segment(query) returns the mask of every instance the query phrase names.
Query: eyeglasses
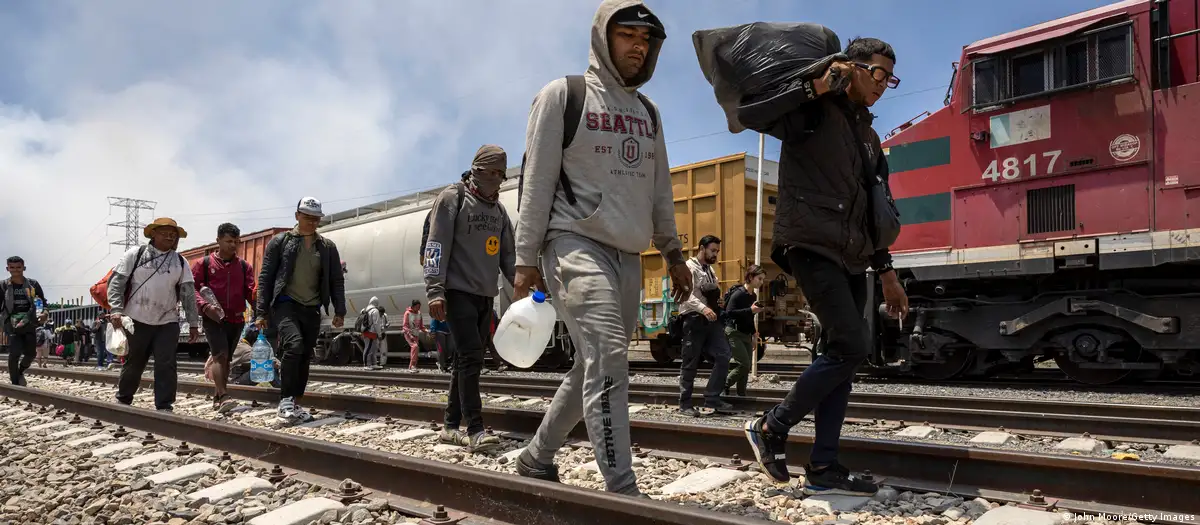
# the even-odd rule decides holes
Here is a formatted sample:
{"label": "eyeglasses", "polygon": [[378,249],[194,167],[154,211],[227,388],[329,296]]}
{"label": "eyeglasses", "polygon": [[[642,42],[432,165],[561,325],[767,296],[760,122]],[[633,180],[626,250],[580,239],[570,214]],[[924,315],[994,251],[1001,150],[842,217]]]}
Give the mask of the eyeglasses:
{"label": "eyeglasses", "polygon": [[855,62],[855,65],[871,73],[873,79],[878,82],[887,82],[888,88],[895,89],[900,85],[900,79],[886,69],[879,66]]}

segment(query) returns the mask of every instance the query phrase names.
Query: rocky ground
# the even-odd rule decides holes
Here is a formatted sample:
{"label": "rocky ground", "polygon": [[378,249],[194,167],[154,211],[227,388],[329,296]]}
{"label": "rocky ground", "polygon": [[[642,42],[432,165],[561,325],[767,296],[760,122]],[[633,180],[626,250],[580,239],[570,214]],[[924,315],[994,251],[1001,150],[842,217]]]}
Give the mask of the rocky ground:
{"label": "rocky ground", "polygon": [[[791,524],[833,523],[840,525],[863,524],[968,524],[999,505],[982,499],[964,500],[955,496],[932,493],[918,494],[885,488],[873,498],[823,497],[803,497],[797,487],[797,479],[782,487],[756,471],[727,471],[713,460],[701,459],[687,461],[648,456],[635,466],[641,490],[655,499]],[[513,462],[524,443],[504,438],[502,449],[486,454],[472,454],[461,448],[438,445],[431,429],[381,421],[347,421],[331,418],[322,426],[281,428],[267,407],[251,409],[245,407],[236,413],[225,415],[214,414],[208,401],[196,399],[181,399],[176,406],[176,414],[262,428],[351,445],[515,474]],[[602,478],[594,468],[594,454],[585,447],[567,447],[560,451],[557,460],[564,483],[598,490],[603,488]],[[32,387],[106,400],[112,399],[111,387],[81,388],[76,384],[34,376],[29,381]],[[679,489],[678,480],[701,472],[725,478],[729,482],[716,488]],[[209,514],[230,517],[236,512],[244,512],[244,507],[214,507]],[[143,392],[134,404],[151,409],[148,393]],[[78,470],[68,452],[57,462]],[[394,523],[372,514],[366,523]],[[169,505],[152,517],[157,520],[174,508]],[[313,414],[320,420],[341,414]],[[40,486],[41,479],[32,478],[34,484],[26,483],[25,487]],[[1072,523],[1121,523],[1104,521],[1076,521]],[[4,477],[19,473],[10,473],[5,463]],[[181,487],[173,489],[182,494],[189,489]],[[160,498],[147,495],[147,501]],[[46,461],[39,456],[32,460]]]}
{"label": "rocky ground", "polygon": [[[330,490],[290,478],[273,487],[251,490],[252,495],[229,497],[216,501],[190,499],[186,495],[233,479],[248,476],[268,477],[264,470],[243,459],[223,457],[219,451],[208,451],[186,456],[176,454],[178,442],[162,441],[96,456],[94,452],[117,442],[138,441],[144,434],[116,436],[86,444],[70,444],[81,436],[118,433],[110,424],[101,429],[90,429],[91,422],[34,430],[48,422],[69,422],[70,415],[52,418],[53,413],[39,415],[16,413],[6,417],[0,427],[0,440],[6,445],[0,449],[0,497],[5,501],[0,510],[0,523],[69,525],[90,524],[127,525],[137,524],[190,525],[244,522],[299,500],[327,494]],[[377,499],[326,512],[317,523],[373,524],[414,523],[420,520],[403,517],[388,508],[385,501]],[[147,477],[185,464],[209,463],[216,468],[201,477],[176,483],[154,484]],[[118,470],[118,462],[164,451],[174,457],[126,470]],[[62,437],[55,434],[72,426],[90,430]],[[0,412],[11,411],[10,405],[0,405]]]}

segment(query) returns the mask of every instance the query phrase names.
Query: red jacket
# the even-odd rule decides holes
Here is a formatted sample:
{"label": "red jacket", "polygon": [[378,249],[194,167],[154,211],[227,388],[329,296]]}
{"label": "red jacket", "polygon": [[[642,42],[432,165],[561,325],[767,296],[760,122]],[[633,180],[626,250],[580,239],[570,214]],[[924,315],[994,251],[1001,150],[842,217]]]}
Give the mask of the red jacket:
{"label": "red jacket", "polygon": [[[197,305],[202,313],[206,303],[199,293],[202,286],[207,286],[212,290],[225,314],[225,320],[233,323],[246,321],[247,302],[254,303],[256,296],[256,277],[250,264],[236,257],[227,264],[214,254],[210,254],[192,264],[192,272],[195,283]],[[207,276],[205,272],[206,260],[208,269]]]}

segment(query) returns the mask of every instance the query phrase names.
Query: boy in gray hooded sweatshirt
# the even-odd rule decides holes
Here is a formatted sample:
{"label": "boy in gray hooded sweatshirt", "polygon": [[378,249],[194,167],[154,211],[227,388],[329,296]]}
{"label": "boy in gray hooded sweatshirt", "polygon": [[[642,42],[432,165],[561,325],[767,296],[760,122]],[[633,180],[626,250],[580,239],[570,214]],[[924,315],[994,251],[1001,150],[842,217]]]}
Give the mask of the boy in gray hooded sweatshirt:
{"label": "boy in gray hooded sweatshirt", "polygon": [[[519,458],[517,469],[522,476],[559,481],[552,458],[581,418],[585,421],[608,491],[640,496],[632,468],[628,406],[628,345],[637,320],[641,289],[640,254],[651,241],[667,260],[678,301],[691,291],[691,274],[686,265],[675,224],[673,197],[664,136],[655,125],[657,108],[636,91],[652,77],[665,34],[661,21],[639,0],[604,0],[595,14],[591,36],[590,65],[585,75],[583,111],[571,146],[563,149],[563,122],[567,104],[568,80],[558,79],[545,86],[533,101],[527,132],[527,154],[516,236],[516,274],[514,302],[528,295],[532,286],[547,291],[540,275],[548,276],[549,293],[559,318],[565,322],[576,351],[573,369],[566,375],[535,436]],[[560,171],[566,174],[572,193],[560,179]]]}

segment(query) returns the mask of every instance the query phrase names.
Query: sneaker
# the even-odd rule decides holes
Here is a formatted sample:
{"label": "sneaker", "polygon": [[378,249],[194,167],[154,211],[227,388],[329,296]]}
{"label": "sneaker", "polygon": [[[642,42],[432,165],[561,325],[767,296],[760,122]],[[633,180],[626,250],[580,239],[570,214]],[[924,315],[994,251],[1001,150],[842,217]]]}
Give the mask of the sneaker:
{"label": "sneaker", "polygon": [[688,407],[686,408],[682,407],[678,410],[682,415],[699,418],[704,416],[697,408],[693,407]]}
{"label": "sneaker", "polygon": [[785,449],[787,438],[786,434],[782,435],[762,430],[765,420],[764,416],[747,422],[744,427],[744,432],[751,446],[762,471],[779,483],[787,483],[791,480],[787,469]]}
{"label": "sneaker", "polygon": [[443,444],[466,447],[470,445],[470,438],[464,433],[457,429],[443,429],[438,436],[438,442]]}
{"label": "sneaker", "polygon": [[722,400],[717,399],[717,400],[706,401],[705,406],[714,410],[714,412],[725,413],[733,413],[733,405]]}
{"label": "sneaker", "polygon": [[835,462],[835,463],[819,471],[815,471],[814,467],[805,465],[806,474],[802,492],[807,495],[820,495],[827,494],[834,495],[873,496],[878,490],[878,485],[856,477],[851,474],[849,469]]}
{"label": "sneaker", "polygon": [[490,434],[485,431],[480,431],[469,438],[468,448],[471,453],[480,453],[492,451],[499,447],[500,443],[499,437],[493,434]]}
{"label": "sneaker", "polygon": [[309,422],[314,420],[314,417],[304,408],[297,404],[293,404],[294,408],[293,409],[294,418],[301,423]]}
{"label": "sneaker", "polygon": [[25,376],[20,376],[16,384],[23,387],[27,386],[27,382]]}
{"label": "sneaker", "polygon": [[554,464],[544,465],[537,462],[526,449],[518,458],[516,468],[518,475],[524,477],[559,483],[560,481],[557,468]]}
{"label": "sneaker", "polygon": [[277,413],[278,418],[290,421],[296,418],[295,410],[296,406],[292,397],[282,398],[278,406]]}

